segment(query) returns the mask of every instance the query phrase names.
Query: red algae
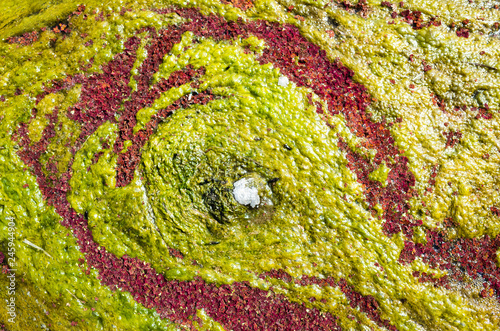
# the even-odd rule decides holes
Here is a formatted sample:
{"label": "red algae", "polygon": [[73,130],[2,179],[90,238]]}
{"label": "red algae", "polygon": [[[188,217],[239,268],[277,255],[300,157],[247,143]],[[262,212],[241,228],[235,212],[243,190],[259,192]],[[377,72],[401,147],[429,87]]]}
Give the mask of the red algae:
{"label": "red algae", "polygon": [[32,31],[26,33],[21,36],[19,36],[11,37],[7,38],[7,42],[11,44],[18,44],[21,46],[25,46],[30,45],[38,40],[40,34],[36,31]]}
{"label": "red algae", "polygon": [[470,239],[462,238],[450,241],[445,238],[443,234],[433,231],[428,231],[426,235],[427,240],[426,244],[414,243],[407,240],[399,259],[401,263],[410,263],[419,257],[433,268],[449,271],[449,274],[439,278],[416,274],[422,281],[429,281],[434,282],[439,285],[447,287],[450,280],[461,281],[465,273],[474,279],[482,278],[485,287],[491,288],[499,301],[500,299],[500,269],[496,264],[496,252],[500,246],[500,239],[498,236],[493,239],[487,235],[479,239],[474,238]]}

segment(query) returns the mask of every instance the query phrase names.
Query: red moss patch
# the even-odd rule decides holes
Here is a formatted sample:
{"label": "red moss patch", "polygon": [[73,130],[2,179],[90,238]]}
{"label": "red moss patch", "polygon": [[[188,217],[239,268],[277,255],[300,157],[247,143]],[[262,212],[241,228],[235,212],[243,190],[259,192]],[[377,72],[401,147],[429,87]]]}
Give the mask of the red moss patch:
{"label": "red moss patch", "polygon": [[18,44],[22,46],[25,46],[30,45],[37,41],[39,37],[39,33],[36,31],[33,31],[25,33],[24,34],[20,36],[16,36],[7,38],[7,42],[11,44]]}
{"label": "red moss patch", "polygon": [[436,280],[432,275],[418,274],[414,274],[415,277],[419,277],[422,281],[432,282],[438,285],[446,287],[450,279],[461,281],[464,274],[467,274],[474,279],[481,277],[484,281],[484,286],[492,289],[500,303],[500,269],[496,264],[496,252],[500,246],[500,236],[492,239],[488,236],[471,239],[461,238],[453,241],[449,241],[440,233],[433,231],[428,231],[426,237],[427,240],[426,244],[414,243],[410,241],[405,241],[405,246],[401,253],[399,260],[402,263],[410,263],[414,261],[416,257],[420,257],[426,263],[435,268],[448,271],[449,275]]}
{"label": "red moss patch", "polygon": [[443,134],[446,138],[446,148],[450,147],[454,147],[458,142],[459,144],[461,137],[462,139],[462,133],[459,131],[455,131],[451,130],[447,132],[444,132]]}
{"label": "red moss patch", "polygon": [[339,5],[346,10],[349,11],[357,13],[362,17],[366,17],[368,13],[369,9],[369,7],[367,3],[367,0],[359,0],[354,5],[351,1],[347,0],[341,0],[343,1],[338,1]]}
{"label": "red moss patch", "polygon": [[[424,22],[422,15],[422,12],[418,11],[414,11],[406,9],[398,13],[396,10],[396,5],[390,2],[386,1],[382,1],[381,4],[382,7],[385,7],[392,11],[391,14],[391,18],[395,19],[398,16],[402,17],[404,21],[410,25],[414,30],[418,30],[432,25],[435,26],[441,26],[441,21],[437,17],[431,16],[427,22]],[[405,3],[399,2],[399,7],[403,8]]]}
{"label": "red moss patch", "polygon": [[230,4],[244,11],[245,11],[253,7],[254,5],[252,0],[222,0],[220,1],[224,4]]}
{"label": "red moss patch", "polygon": [[469,38],[469,33],[470,35],[469,29],[468,29],[464,27],[459,29],[456,32],[456,34],[458,37]]}

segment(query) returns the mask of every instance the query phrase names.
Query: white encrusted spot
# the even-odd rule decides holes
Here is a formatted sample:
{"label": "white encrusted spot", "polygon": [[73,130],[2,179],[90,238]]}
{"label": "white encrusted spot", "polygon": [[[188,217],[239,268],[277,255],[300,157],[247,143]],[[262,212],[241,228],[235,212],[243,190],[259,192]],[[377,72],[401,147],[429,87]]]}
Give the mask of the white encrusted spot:
{"label": "white encrusted spot", "polygon": [[258,193],[258,189],[253,185],[254,180],[251,178],[242,178],[234,183],[233,187],[233,196],[237,202],[243,205],[249,205],[253,208],[257,206],[260,202],[260,198]]}
{"label": "white encrusted spot", "polygon": [[289,84],[289,80],[288,77],[284,76],[280,76],[278,80],[278,85],[284,87],[285,87]]}

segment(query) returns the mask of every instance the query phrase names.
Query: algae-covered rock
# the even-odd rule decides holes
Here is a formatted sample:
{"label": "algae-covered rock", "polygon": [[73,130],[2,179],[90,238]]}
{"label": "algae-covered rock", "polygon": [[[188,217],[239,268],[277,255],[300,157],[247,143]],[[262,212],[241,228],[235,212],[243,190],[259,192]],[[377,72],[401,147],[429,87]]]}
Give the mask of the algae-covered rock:
{"label": "algae-covered rock", "polygon": [[500,9],[485,2],[428,1],[418,2],[237,0],[180,2],[175,0],[107,1],[3,1],[0,5],[0,259],[2,267],[0,320],[6,330],[189,330],[499,330],[500,271],[498,253],[500,242],[499,149]]}

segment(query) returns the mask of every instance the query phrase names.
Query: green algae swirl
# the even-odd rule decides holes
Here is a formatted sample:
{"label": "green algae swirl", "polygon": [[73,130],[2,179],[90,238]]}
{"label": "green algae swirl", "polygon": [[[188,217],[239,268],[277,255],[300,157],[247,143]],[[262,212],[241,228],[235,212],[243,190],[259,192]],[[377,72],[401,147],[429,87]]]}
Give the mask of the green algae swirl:
{"label": "green algae swirl", "polygon": [[[256,59],[267,45],[255,37],[228,42],[205,39],[194,41],[192,33],[187,32],[164,59],[153,81],[158,81],[189,65],[206,70],[197,89],[187,83],[164,93],[150,106],[138,111],[133,133],[142,130],[154,115],[181,97],[189,98],[208,89],[217,97],[209,103],[177,110],[163,120],[143,148],[140,161],[128,186],[116,186],[117,153],[112,150],[119,128],[111,121],[103,123],[82,145],[72,160],[64,144],[73,144],[83,127],[59,114],[60,127],[46,154],[41,156],[48,165],[56,158],[59,171],[70,166],[73,172],[67,197],[73,209],[87,218],[95,241],[117,256],[129,255],[147,262],[169,280],[192,280],[197,276],[209,283],[224,284],[246,281],[253,287],[282,294],[289,300],[337,316],[342,329],[395,327],[399,330],[497,329],[498,325],[497,300],[479,294],[483,286],[465,276],[447,288],[423,281],[414,272],[432,274],[436,280],[451,272],[420,257],[403,264],[400,257],[412,239],[417,245],[431,241],[425,232],[439,229],[451,215],[454,224],[445,228],[448,238],[497,236],[498,216],[490,211],[498,202],[495,196],[498,150],[494,148],[498,124],[496,111],[490,119],[477,118],[473,109],[461,115],[443,113],[436,105],[429,113],[420,112],[433,98],[414,99],[428,88],[447,101],[497,109],[496,89],[483,81],[496,77],[494,71],[483,79],[478,101],[458,100],[444,87],[450,80],[439,81],[439,67],[447,62],[442,58],[436,60],[436,69],[426,72],[420,90],[396,84],[389,81],[409,73],[412,64],[407,64],[388,41],[366,45],[355,39],[366,20],[337,11],[332,15],[341,23],[340,36],[348,21],[356,25],[348,39],[332,50],[321,24],[303,27],[304,34],[329,50],[331,59],[339,55],[378,100],[371,109],[374,119],[403,117],[391,131],[399,147],[406,152],[420,192],[413,198],[411,213],[424,221],[410,235],[399,233],[389,237],[384,231],[383,207],[379,205],[370,206],[364,189],[338,141],[345,141],[350,148],[363,155],[373,153],[347,124],[344,115],[317,115],[319,96],[293,83],[278,85],[282,72],[269,64],[261,65]],[[19,288],[19,326],[32,324],[21,311],[34,310],[37,318],[57,329],[68,329],[73,321],[85,329],[157,329],[185,327],[186,321],[175,326],[135,301],[127,292],[113,292],[99,283],[96,269],[87,269],[71,233],[59,224],[60,217],[44,200],[33,175],[29,173],[17,154],[19,146],[9,138],[19,123],[28,121],[43,83],[79,71],[77,64],[94,56],[92,72],[122,50],[124,41],[142,27],[151,25],[160,28],[183,21],[177,16],[132,10],[122,17],[114,14],[92,27],[79,16],[70,35],[53,43],[53,31],[46,31],[34,45],[18,48],[12,45],[1,46],[8,59],[2,80],[7,100],[2,115],[2,221],[16,219],[19,233],[18,264],[24,279]],[[80,93],[78,83],[74,88],[46,95],[39,103],[28,130],[32,142],[39,141],[53,111],[68,109],[77,102]],[[381,39],[403,34],[424,55],[441,40],[441,48],[478,47],[455,39],[442,39],[433,28],[418,32],[388,25]],[[269,203],[267,207],[250,208],[237,204],[231,194],[234,182],[247,175],[263,182],[260,193]],[[299,284],[303,278],[346,280],[358,295],[375,298],[380,319],[390,324],[380,324],[366,311],[354,305],[353,293],[334,285]],[[441,119],[465,135],[456,148],[430,134],[430,119]],[[391,164],[383,163],[368,175],[371,181],[386,186]],[[222,328],[200,309],[192,325],[198,328]],[[231,18],[244,14],[228,6],[199,4]],[[420,169],[425,162],[435,163],[444,149],[447,159],[437,168]],[[21,243],[24,238],[45,249],[54,259]],[[144,42],[137,51],[136,69],[147,56]],[[262,3],[255,3],[255,11],[275,20]],[[41,57],[16,68],[14,63],[38,53]],[[53,63],[52,54],[66,54],[64,65]],[[479,73],[465,67],[467,81],[477,79]],[[355,49],[371,64],[358,66],[359,53],[349,57]],[[286,277],[267,277],[275,270],[286,270]],[[83,51],[81,44],[93,35],[94,44]],[[435,193],[422,193],[431,178]],[[469,179],[453,181],[457,173]],[[383,48],[394,51],[383,57]],[[491,65],[499,58],[492,54]],[[77,32],[87,34],[83,41]],[[130,146],[125,140],[123,152]]]}
{"label": "green algae swirl", "polygon": [[[115,164],[104,158],[94,165],[77,161],[74,165],[73,188],[70,199],[79,212],[88,211],[91,226],[96,226],[103,239],[109,236],[110,226],[118,231],[148,227],[151,238],[144,238],[144,258],[162,268],[160,261],[165,252],[160,250],[157,243],[178,249],[185,255],[186,265],[174,270],[179,272],[207,274],[208,279],[227,282],[237,279],[256,279],[255,275],[248,277],[248,271],[260,272],[272,269],[291,269],[301,274],[312,269],[312,261],[300,257],[324,250],[323,246],[330,233],[321,234],[321,238],[315,238],[328,223],[332,226],[353,213],[340,196],[346,194],[361,200],[359,186],[345,166],[346,162],[332,137],[333,133],[308,105],[304,91],[292,85],[281,87],[277,84],[279,73],[268,66],[261,67],[236,47],[202,43],[197,48],[214,54],[229,53],[228,48],[232,48],[238,63],[208,57],[204,85],[220,89],[225,93],[235,96],[213,102],[208,106],[179,110],[162,124],[143,150],[141,164],[131,186],[117,189],[110,185]],[[277,178],[269,194],[270,206],[267,216],[254,209],[239,205],[232,196],[233,184],[240,178],[253,173],[267,181]],[[215,188],[226,205],[223,220],[209,215],[213,212],[203,196]],[[108,125],[95,134],[80,151],[81,155],[92,155],[97,152],[99,138],[112,135],[113,125]],[[114,201],[123,199],[134,200],[138,210],[120,211],[123,207]],[[214,273],[211,267],[201,269],[191,266],[192,258],[202,265],[218,266],[220,272]],[[106,248],[114,242],[126,242],[126,233],[121,239],[104,241]],[[137,249],[116,248],[118,254],[137,252]],[[197,58],[196,53],[185,52],[183,56]],[[209,248],[203,246],[213,242],[221,242]],[[318,240],[316,247],[310,247],[309,242]],[[98,183],[94,180],[100,176],[103,180]],[[116,221],[116,214],[121,214],[120,220]],[[83,171],[90,165],[91,172]],[[283,146],[290,145],[290,151]]]}

